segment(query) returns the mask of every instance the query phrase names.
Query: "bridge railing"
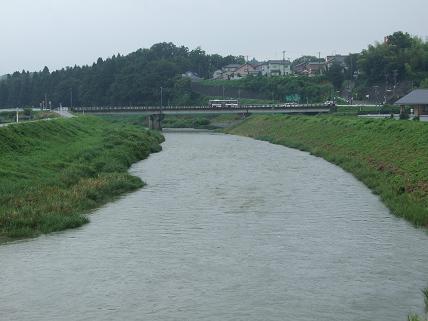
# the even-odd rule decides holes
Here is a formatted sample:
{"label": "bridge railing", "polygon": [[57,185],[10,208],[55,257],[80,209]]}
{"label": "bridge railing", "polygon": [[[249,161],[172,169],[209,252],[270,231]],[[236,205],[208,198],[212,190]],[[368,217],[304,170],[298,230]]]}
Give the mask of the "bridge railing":
{"label": "bridge railing", "polygon": [[164,107],[156,106],[96,106],[74,107],[70,109],[74,112],[88,112],[92,113],[103,112],[150,112],[159,113],[163,111],[205,111],[238,110],[248,111],[255,110],[262,110],[264,109],[269,110],[276,109],[280,110],[293,109],[303,109],[301,110],[316,108],[329,109],[334,106],[326,104],[258,104],[256,105],[245,105],[221,107],[205,106],[162,106]]}

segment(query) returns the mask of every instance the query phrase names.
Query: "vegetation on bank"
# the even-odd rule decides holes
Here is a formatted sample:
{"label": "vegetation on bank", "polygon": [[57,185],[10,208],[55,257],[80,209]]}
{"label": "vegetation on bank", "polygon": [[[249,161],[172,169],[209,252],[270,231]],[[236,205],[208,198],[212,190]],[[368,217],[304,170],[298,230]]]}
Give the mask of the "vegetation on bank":
{"label": "vegetation on bank", "polygon": [[390,120],[362,119],[350,117],[320,116],[316,117],[304,116],[296,116],[270,115],[268,116],[254,116],[227,132],[233,134],[243,135],[310,152],[342,167],[364,183],[383,200],[393,213],[408,220],[417,226],[423,226],[428,227],[428,165],[428,140],[428,124],[419,122]]}
{"label": "vegetation on bank", "polygon": [[160,151],[161,135],[129,124],[113,123],[93,117],[78,117],[70,119],[61,119],[12,125],[0,129],[0,237],[5,238],[27,237],[80,226],[88,221],[85,213],[121,194],[141,187],[144,183],[139,179],[126,173],[131,164],[146,157],[152,152]]}
{"label": "vegetation on bank", "polygon": [[425,307],[425,313],[426,313],[425,317],[423,317],[413,314],[408,317],[408,321],[428,321],[428,288],[427,288],[422,291],[424,295]]}
{"label": "vegetation on bank", "polygon": [[[348,116],[355,115],[378,114],[400,114],[400,106],[390,105],[367,106],[348,105],[346,106],[337,106],[335,115],[343,115],[341,116],[348,115]],[[406,112],[410,114],[410,108],[406,108]]]}
{"label": "vegetation on bank", "polygon": [[[235,123],[236,121],[241,119],[240,115],[231,114],[221,115],[208,115],[210,114],[202,116],[188,115],[166,115],[162,122],[163,128],[182,128],[205,129],[214,129],[226,127],[231,123]],[[115,115],[98,115],[97,117],[113,122],[120,123],[126,123],[146,127],[148,127],[148,117],[140,115],[141,116],[121,114]]]}

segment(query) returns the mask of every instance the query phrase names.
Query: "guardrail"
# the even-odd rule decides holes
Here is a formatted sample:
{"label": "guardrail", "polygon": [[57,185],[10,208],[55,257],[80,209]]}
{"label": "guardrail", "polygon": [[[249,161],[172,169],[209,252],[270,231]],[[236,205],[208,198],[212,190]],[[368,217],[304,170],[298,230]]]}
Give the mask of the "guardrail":
{"label": "guardrail", "polygon": [[154,112],[159,113],[163,111],[220,111],[242,110],[246,111],[257,110],[262,110],[264,109],[269,110],[276,109],[280,110],[293,109],[303,109],[301,110],[316,108],[320,108],[329,109],[335,106],[322,104],[272,104],[270,105],[246,105],[222,107],[202,106],[149,106],[101,106],[75,107],[71,108],[71,111],[76,112],[114,112],[127,111]]}

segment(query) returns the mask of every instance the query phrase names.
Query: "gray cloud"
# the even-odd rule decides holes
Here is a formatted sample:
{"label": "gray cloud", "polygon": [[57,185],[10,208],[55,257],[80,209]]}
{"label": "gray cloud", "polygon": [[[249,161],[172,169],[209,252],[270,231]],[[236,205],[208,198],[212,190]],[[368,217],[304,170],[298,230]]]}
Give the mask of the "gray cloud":
{"label": "gray cloud", "polygon": [[21,70],[41,70],[46,64],[51,70],[70,65],[91,63],[99,57],[107,57],[119,52],[125,54],[142,47],[148,47],[157,42],[168,41],[193,48],[199,45],[209,53],[240,54],[261,59],[282,57],[283,49],[293,58],[302,54],[325,55],[333,53],[344,53],[360,51],[370,43],[382,40],[384,36],[398,30],[403,30],[422,37],[428,36],[428,24],[425,15],[428,10],[428,0],[399,0],[362,0],[358,1],[340,0],[302,0],[298,1],[282,0],[142,0],[13,0],[1,0],[0,30],[1,38],[0,74]]}

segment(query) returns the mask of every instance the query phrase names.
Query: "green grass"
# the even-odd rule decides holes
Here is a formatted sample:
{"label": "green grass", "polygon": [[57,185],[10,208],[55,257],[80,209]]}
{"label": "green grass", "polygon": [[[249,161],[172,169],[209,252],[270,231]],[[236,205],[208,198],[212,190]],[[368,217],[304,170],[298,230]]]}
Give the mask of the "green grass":
{"label": "green grass", "polygon": [[427,288],[422,291],[424,295],[425,308],[425,312],[427,312],[428,314],[428,288]]}
{"label": "green grass", "polygon": [[260,139],[310,152],[340,166],[366,184],[373,192],[377,194],[393,213],[408,220],[417,226],[428,227],[428,124],[419,122],[390,120],[366,119],[361,119],[354,117],[317,116],[296,116],[271,115],[267,116],[254,116],[234,128],[228,130],[229,133],[247,136]]}
{"label": "green grass", "polygon": [[[377,106],[354,106],[350,105],[348,106],[338,106],[337,109],[337,114],[340,115],[347,115],[370,114],[389,114],[393,113],[396,114],[400,113],[400,106],[387,105]],[[410,110],[410,108],[407,108],[408,113]]]}
{"label": "green grass", "polygon": [[428,319],[426,318],[422,318],[419,316],[413,314],[408,317],[408,321],[428,321]]}
{"label": "green grass", "polygon": [[[413,315],[409,315],[408,320],[409,321],[428,321],[428,315],[424,316],[426,317],[417,316],[419,315],[411,314]],[[428,314],[428,288],[422,291],[424,295],[425,299],[424,297],[426,307],[425,308],[425,312]]]}
{"label": "green grass", "polygon": [[[183,128],[206,129],[214,129],[218,128],[212,123],[218,123],[226,120],[230,121],[240,117],[239,115],[220,115],[208,114],[203,116],[197,115],[166,115],[162,122],[163,128]],[[125,123],[137,125],[142,126],[148,126],[148,117],[139,115],[133,115],[119,114],[117,115],[98,115],[97,117],[116,123]],[[218,117],[223,116],[225,117]]]}
{"label": "green grass", "polygon": [[141,180],[128,174],[127,170],[131,164],[148,156],[150,152],[155,152],[161,149],[159,144],[162,140],[162,136],[136,126],[110,122],[93,117],[78,117],[70,119],[61,119],[12,125],[0,129],[0,239],[27,237],[77,227],[88,222],[87,212],[123,193],[139,188],[144,185]]}

